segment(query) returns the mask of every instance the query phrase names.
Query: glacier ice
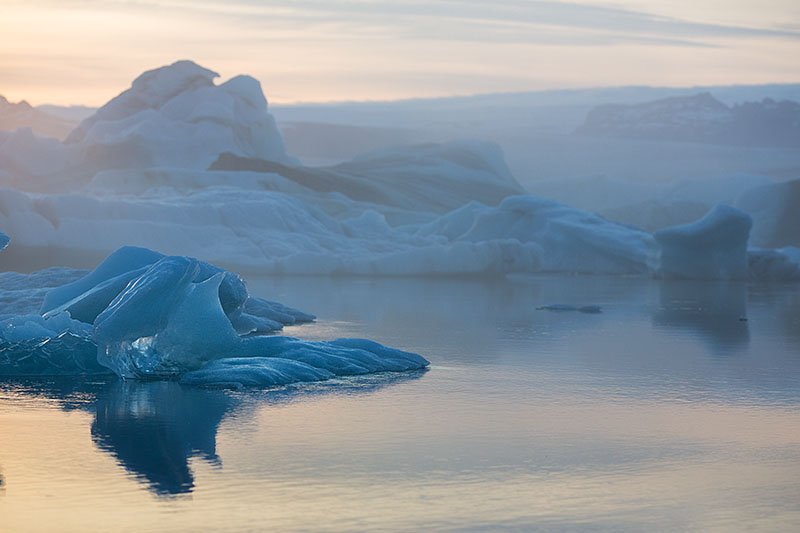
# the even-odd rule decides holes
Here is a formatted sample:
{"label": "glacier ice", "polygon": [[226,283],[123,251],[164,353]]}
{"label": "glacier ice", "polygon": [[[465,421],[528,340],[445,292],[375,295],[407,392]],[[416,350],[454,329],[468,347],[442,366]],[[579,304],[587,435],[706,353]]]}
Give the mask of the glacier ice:
{"label": "glacier ice", "polygon": [[752,224],[752,218],[742,211],[726,205],[721,204],[716,206],[698,221],[657,231],[654,236],[661,248],[660,273],[665,277],[711,279],[747,279],[749,274],[747,246],[749,234]]}
{"label": "glacier ice", "polygon": [[[3,261],[18,266],[31,257],[47,256],[50,264],[91,265],[122,246],[131,245],[203,259],[197,283],[215,275],[209,262],[242,272],[301,275],[501,275],[538,272],[706,277],[792,277],[793,259],[780,252],[722,250],[726,245],[703,246],[700,233],[739,234],[739,218],[714,216],[684,232],[664,227],[697,219],[716,201],[732,202],[742,192],[738,206],[754,217],[753,245],[763,247],[794,246],[792,199],[774,208],[798,188],[791,184],[772,184],[761,176],[634,184],[604,177],[539,182],[537,193],[567,197],[602,209],[603,216],[527,193],[511,173],[497,144],[472,139],[379,149],[329,167],[305,167],[288,155],[258,81],[243,75],[215,85],[216,73],[186,60],[143,73],[124,91],[83,121],[64,142],[38,137],[28,130],[0,134],[0,184],[19,190],[0,188],[0,228],[15,240]],[[146,273],[131,266],[115,269],[111,263],[82,284],[49,291],[42,313],[68,312],[76,319],[92,322],[131,281]],[[251,298],[241,302],[242,285],[226,273],[219,287],[223,308],[238,334],[262,333],[277,329],[287,318],[272,302],[268,314]],[[143,257],[136,268],[146,270],[158,259]],[[614,217],[645,228],[614,222]]]}
{"label": "glacier ice", "polygon": [[[188,384],[236,386],[265,386],[384,371],[402,371],[424,368],[428,364],[425,358],[362,339],[342,339],[320,343],[266,334],[288,325],[311,321],[315,317],[281,304],[250,296],[241,277],[203,261],[183,256],[165,256],[151,250],[125,246],[111,255],[94,270],[77,279],[75,270],[53,269],[28,276],[7,273],[0,276],[0,296],[17,302],[17,308],[30,307],[32,302],[41,301],[40,315],[34,313],[0,316],[0,375],[102,374],[111,371],[124,378],[149,379],[179,379]],[[52,289],[35,284],[54,285]]]}
{"label": "glacier ice", "polygon": [[[126,243],[197,257],[243,271],[276,274],[352,274],[367,275],[496,274],[543,271],[624,274],[649,273],[655,244],[649,233],[614,223],[587,212],[530,196],[509,197],[496,206],[473,202],[440,216],[430,212],[406,212],[405,223],[390,224],[387,219],[399,211],[379,205],[359,203],[340,195],[304,193],[296,194],[248,187],[246,183],[237,188],[216,186],[188,191],[162,191],[158,195],[141,197],[72,195],[32,199],[26,195],[9,202],[5,220],[19,248],[62,250],[94,256],[107,253]],[[103,230],[90,239],[83,238],[102,223]],[[0,191],[1,206],[6,192]]]}
{"label": "glacier ice", "polygon": [[0,233],[0,251],[1,251],[6,248],[10,241],[10,238],[5,234],[1,232]]}
{"label": "glacier ice", "polygon": [[[35,189],[39,183],[50,183],[50,193],[40,194],[0,189],[0,227],[14,235],[16,255],[46,253],[52,257],[80,255],[97,259],[127,244],[195,257],[241,271],[280,274],[434,275],[453,274],[497,274],[538,271],[629,274],[646,273],[652,268],[652,236],[583,211],[525,195],[512,175],[497,144],[467,140],[382,149],[329,168],[299,167],[286,153],[260,87],[253,79],[241,76],[214,86],[215,73],[186,60],[141,74],[129,88],[82,122],[64,142],[48,148],[36,137],[0,140],[23,158],[3,167],[22,179],[10,182],[21,189]],[[92,319],[133,273],[128,270],[85,282],[93,287],[91,294],[72,286],[72,294],[51,293],[44,311],[68,310],[85,320]],[[255,320],[245,311],[235,321],[236,331],[271,329],[270,317]],[[53,180],[60,180],[65,192],[58,194]],[[32,173],[38,161],[49,164]]]}
{"label": "glacier ice", "polygon": [[247,386],[267,387],[287,384],[297,381],[319,381],[338,376],[351,376],[383,371],[401,372],[425,368],[429,363],[419,355],[394,349],[363,339],[339,339],[327,342],[311,342],[283,337],[250,337],[242,348],[245,353],[265,354],[252,357],[227,357],[213,361],[198,369],[183,374],[180,381],[186,384],[242,387]]}
{"label": "glacier ice", "polygon": [[19,315],[0,320],[0,376],[16,376],[109,374],[110,370],[98,363],[96,344],[92,341],[90,333],[91,326],[71,319],[66,313],[47,318],[37,315]]}

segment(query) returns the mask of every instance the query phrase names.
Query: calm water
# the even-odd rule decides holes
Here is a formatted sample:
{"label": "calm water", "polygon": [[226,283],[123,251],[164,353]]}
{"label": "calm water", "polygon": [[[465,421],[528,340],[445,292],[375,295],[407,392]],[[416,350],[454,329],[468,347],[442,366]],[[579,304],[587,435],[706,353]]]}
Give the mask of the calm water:
{"label": "calm water", "polygon": [[[317,324],[288,329],[288,334],[312,338],[362,336],[421,353],[433,362],[427,373],[376,376],[266,391],[235,392],[189,389],[173,383],[21,382],[0,384],[0,531],[303,530],[549,529],[628,530],[800,530],[800,286],[655,282],[629,279],[541,277],[502,282],[296,279],[250,280],[251,291],[320,315]],[[600,314],[536,310],[547,304],[601,305]]]}

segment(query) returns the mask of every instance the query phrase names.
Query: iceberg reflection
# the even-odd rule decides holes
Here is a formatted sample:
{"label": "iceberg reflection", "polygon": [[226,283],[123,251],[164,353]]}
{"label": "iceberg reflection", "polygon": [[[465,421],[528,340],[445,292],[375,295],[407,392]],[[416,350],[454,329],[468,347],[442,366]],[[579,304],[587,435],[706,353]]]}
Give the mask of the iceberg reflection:
{"label": "iceberg reflection", "polygon": [[240,401],[222,391],[211,391],[183,387],[173,382],[140,382],[120,381],[112,384],[108,395],[97,399],[95,417],[91,429],[93,442],[102,450],[114,456],[125,469],[146,483],[155,494],[167,495],[191,492],[194,486],[194,478],[188,464],[189,458],[198,457],[214,464],[220,464],[216,451],[216,436],[219,425],[227,413],[236,408]]}
{"label": "iceberg reflection", "polygon": [[293,385],[267,390],[253,390],[245,392],[184,386],[176,382],[162,381],[144,382],[138,381],[82,382],[72,379],[58,379],[47,382],[39,381],[6,382],[15,395],[35,400],[56,401],[62,409],[70,411],[77,409],[94,413],[91,429],[92,440],[98,449],[112,456],[129,473],[160,498],[192,493],[195,487],[195,476],[189,464],[191,459],[198,458],[214,466],[223,466],[216,449],[217,435],[221,422],[231,415],[235,415],[238,422],[248,423],[259,408],[300,400],[311,396],[369,394],[389,386],[417,379],[424,374],[423,370],[401,374],[383,373],[329,380],[325,382]]}
{"label": "iceberg reflection", "polygon": [[709,346],[710,352],[717,355],[727,355],[747,347],[750,340],[750,333],[747,318],[747,285],[743,283],[729,282],[705,282],[707,283],[662,281],[659,286],[660,292],[660,306],[653,316],[653,322],[656,326],[672,328],[692,332],[705,341]]}

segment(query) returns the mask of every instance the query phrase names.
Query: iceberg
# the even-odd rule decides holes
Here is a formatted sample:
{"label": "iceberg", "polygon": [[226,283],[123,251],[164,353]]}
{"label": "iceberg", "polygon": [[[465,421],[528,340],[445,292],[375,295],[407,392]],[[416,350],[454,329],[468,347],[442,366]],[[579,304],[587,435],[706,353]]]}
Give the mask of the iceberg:
{"label": "iceberg", "polygon": [[[652,270],[653,240],[649,234],[608,221],[591,213],[527,195],[507,167],[500,147],[490,142],[463,140],[381,149],[328,168],[302,167],[287,154],[259,83],[243,75],[216,86],[217,73],[186,60],[143,73],[123,92],[85,119],[62,143],[19,133],[0,139],[0,166],[12,178],[4,182],[26,191],[47,189],[47,194],[0,189],[0,228],[15,235],[14,260],[43,254],[63,264],[77,257],[88,259],[72,266],[88,266],[122,246],[131,245],[192,257],[240,271],[300,275],[500,275],[535,271],[640,274]],[[132,268],[112,269],[83,281],[83,285],[50,291],[43,313],[67,311],[76,319],[92,321],[130,281],[144,273]],[[266,332],[282,321],[263,314],[257,319],[245,308],[239,316],[231,316],[236,331]],[[153,263],[146,257],[136,263],[140,269]],[[234,288],[228,278],[222,288]],[[244,306],[253,310],[255,299]]]}
{"label": "iceberg", "polygon": [[657,231],[654,236],[661,248],[660,274],[664,277],[699,279],[747,279],[749,275],[747,244],[752,223],[752,219],[746,212],[721,204],[716,206],[698,221]]}
{"label": "iceberg", "polygon": [[549,200],[527,195],[507,197],[496,208],[473,202],[417,229],[417,235],[436,235],[458,243],[476,243],[496,242],[503,239],[510,245],[497,255],[500,265],[496,270],[502,272],[533,272],[538,270],[552,272],[618,274],[645,274],[651,272],[656,254],[655,242],[649,233],[611,222],[597,215]]}
{"label": "iceberg", "polygon": [[23,193],[0,190],[0,206],[9,206],[0,216],[0,227],[8,227],[15,236],[16,252],[35,254],[45,250],[56,257],[101,257],[127,243],[193,257],[240,271],[289,275],[354,275],[409,276],[459,274],[500,276],[509,273],[551,272],[625,274],[647,274],[652,271],[656,245],[650,233],[612,222],[591,213],[532,196],[520,195],[507,197],[497,205],[474,201],[441,215],[428,211],[408,211],[390,206],[358,202],[340,194],[268,190],[243,183],[236,186],[221,186],[227,178],[215,175],[222,183],[194,189],[149,191],[141,196],[72,194],[33,197]]}
{"label": "iceberg", "polygon": [[0,233],[0,251],[1,251],[7,247],[10,241],[10,238],[5,234],[1,232]]}
{"label": "iceberg", "polygon": [[213,82],[219,75],[190,61],[184,60],[145,72],[135,79],[131,86],[85,119],[61,141],[37,136],[30,128],[0,135],[0,168],[7,183],[19,189],[44,191],[72,190],[89,182],[94,174],[101,170],[161,167],[204,170],[224,152],[246,157],[262,158],[287,164],[296,164],[296,160],[286,154],[284,143],[259,82],[250,76],[237,76],[218,85]]}
{"label": "iceberg", "polygon": [[742,192],[736,201],[736,207],[750,214],[753,218],[754,222],[751,240],[754,246],[769,248],[780,248],[790,246],[796,247],[800,246],[800,184],[800,178],[789,181],[765,184]]}
{"label": "iceberg", "polygon": [[[20,190],[0,188],[0,229],[14,237],[15,246],[4,254],[5,265],[30,267],[31,258],[47,257],[47,264],[92,267],[113,251],[128,245],[201,260],[195,284],[217,275],[211,264],[244,273],[295,275],[434,276],[447,275],[496,276],[533,272],[729,278],[791,276],[792,262],[781,253],[748,252],[742,217],[717,209],[699,222],[668,227],[696,219],[718,200],[733,201],[738,193],[765,182],[756,176],[664,184],[644,184],[592,178],[537,185],[539,192],[583,199],[583,209],[529,194],[514,178],[498,145],[472,139],[383,148],[328,167],[305,167],[288,155],[258,81],[243,75],[215,85],[217,73],[186,60],[143,73],[127,89],[83,121],[64,142],[36,137],[29,129],[0,135],[0,183]],[[126,255],[121,265],[107,263],[88,280],[48,292],[42,314],[67,312],[76,320],[92,323],[124,289],[163,257],[141,252],[142,256]],[[741,202],[754,219],[753,244],[760,247],[798,246],[794,233],[796,182],[750,191]],[[219,288],[224,310],[237,334],[267,333],[294,319],[272,301],[262,305],[254,298],[242,299],[243,285],[231,274],[224,274]],[[602,207],[604,215],[647,228],[617,222],[586,210],[587,205]]]}
{"label": "iceberg", "polygon": [[100,108],[69,134],[65,143],[79,146],[85,163],[91,168],[139,168],[157,166],[203,169],[212,163],[220,153],[225,152],[289,163],[294,161],[286,155],[282,140],[258,81],[248,76],[237,76],[218,86],[213,83],[219,74],[186,60],[145,72],[134,80],[131,87]]}
{"label": "iceberg", "polygon": [[38,315],[20,315],[0,320],[0,376],[97,375],[110,374],[109,369],[99,364],[97,357],[97,345],[91,340],[90,325],[72,320],[66,313],[48,318]]}
{"label": "iceberg", "polygon": [[[41,301],[41,313],[0,317],[0,375],[102,374],[111,371],[122,378],[180,380],[188,385],[268,386],[377,372],[394,372],[426,368],[428,362],[420,356],[361,339],[344,339],[322,342],[270,335],[285,325],[307,323],[316,317],[278,303],[250,296],[241,277],[203,261],[183,256],[165,256],[151,250],[125,246],[115,252],[91,272],[49,290],[45,295],[22,275],[0,277],[9,284],[2,288],[2,295],[16,294],[23,301],[32,290]],[[65,275],[55,268],[48,277],[38,272],[30,276],[41,280]]]}

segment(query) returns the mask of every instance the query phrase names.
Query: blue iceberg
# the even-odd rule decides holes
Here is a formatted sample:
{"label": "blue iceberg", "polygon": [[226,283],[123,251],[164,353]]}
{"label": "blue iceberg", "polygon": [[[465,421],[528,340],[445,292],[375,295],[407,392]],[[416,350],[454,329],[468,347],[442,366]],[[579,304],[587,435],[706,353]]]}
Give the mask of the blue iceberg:
{"label": "blue iceberg", "polygon": [[327,342],[311,341],[272,335],[283,327],[313,321],[315,316],[249,294],[243,280],[235,274],[191,257],[165,256],[144,248],[124,247],[111,254],[96,269],[77,280],[50,289],[43,298],[39,314],[6,317],[0,324],[0,375],[96,374],[111,371],[124,379],[177,380],[187,384],[210,386],[270,386],[387,371],[397,372],[425,368],[429,362],[418,355],[360,339],[339,339]]}
{"label": "blue iceberg", "polygon": [[747,243],[752,225],[752,217],[743,211],[721,204],[714,207],[701,219],[691,223],[663,229],[655,232],[654,237],[660,246],[661,250],[660,273],[662,277],[690,279],[748,279],[749,272]]}

